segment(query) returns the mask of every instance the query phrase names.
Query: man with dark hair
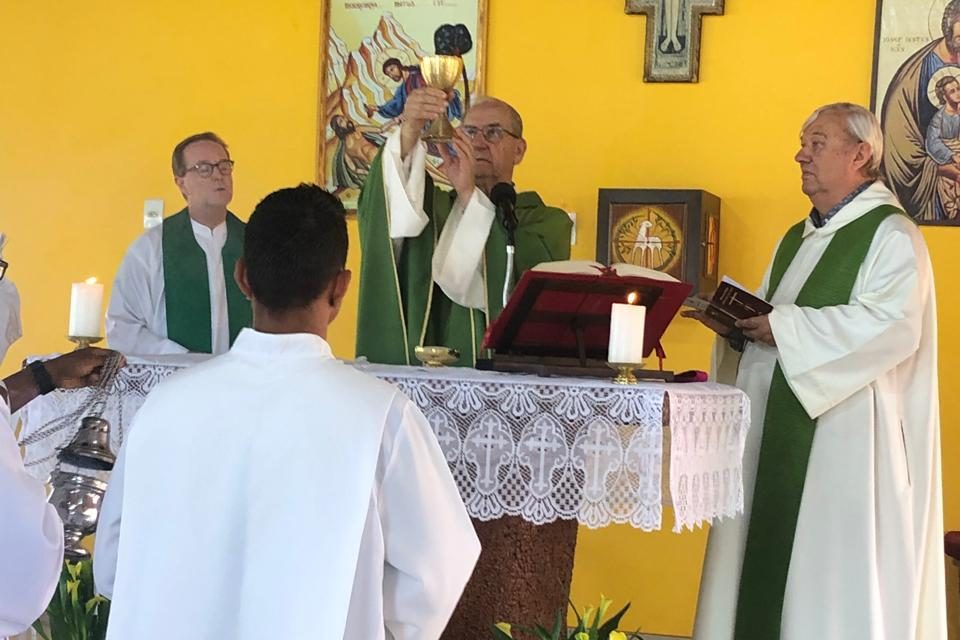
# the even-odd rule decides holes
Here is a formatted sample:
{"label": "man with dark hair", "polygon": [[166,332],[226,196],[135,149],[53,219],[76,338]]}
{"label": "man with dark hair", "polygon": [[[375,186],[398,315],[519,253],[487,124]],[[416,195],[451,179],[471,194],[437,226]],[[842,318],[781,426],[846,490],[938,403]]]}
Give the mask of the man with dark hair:
{"label": "man with dark hair", "polygon": [[[253,329],[243,330],[229,353],[178,374],[156,387],[138,413],[117,462],[102,509],[96,543],[94,570],[98,591],[113,598],[108,639],[164,640],[174,636],[181,639],[342,638],[353,640],[438,639],[479,556],[479,544],[441,450],[424,416],[398,389],[335,360],[325,337],[341,306],[352,275],[346,270],[347,236],[344,208],[334,196],[310,184],[267,195],[251,216],[235,277],[253,305]],[[190,436],[189,447],[168,435],[173,421]]]}
{"label": "man with dark hair", "polygon": [[[356,352],[372,361],[393,364],[415,364],[414,350],[417,345],[442,345],[460,351],[459,365],[474,366],[485,329],[502,311],[504,283],[507,277],[507,239],[502,209],[499,214],[491,199],[494,185],[513,182],[514,168],[523,160],[527,147],[520,113],[505,101],[488,97],[474,102],[451,143],[436,146],[443,160],[440,170],[454,188],[448,192],[435,186],[426,169],[427,146],[420,138],[425,124],[443,114],[448,99],[443,91],[428,86],[412,93],[406,103],[402,124],[388,139],[371,168],[359,200],[358,213],[361,247],[360,293]],[[535,191],[516,194],[515,262],[509,277],[514,284],[525,270],[544,262],[569,259],[572,222],[563,210],[546,205]]]}
{"label": "man with dark hair", "polygon": [[242,250],[244,223],[226,209],[233,196],[232,174],[234,163],[223,140],[211,131],[188,136],[175,146],[171,162],[175,182],[187,203],[187,207],[141,235],[129,249],[117,273],[107,314],[106,328],[108,341],[113,348],[131,354],[222,353],[226,351],[241,329],[250,325],[251,308],[232,277],[235,264]]}

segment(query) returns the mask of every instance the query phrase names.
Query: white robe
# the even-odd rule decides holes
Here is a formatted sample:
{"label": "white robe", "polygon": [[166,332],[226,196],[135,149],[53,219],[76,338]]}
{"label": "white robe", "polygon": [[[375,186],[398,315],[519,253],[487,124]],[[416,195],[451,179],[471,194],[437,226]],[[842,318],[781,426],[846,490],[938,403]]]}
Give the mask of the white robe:
{"label": "white robe", "polygon": [[[162,225],[147,230],[131,245],[121,264],[114,282],[106,318],[106,338],[111,348],[129,355],[181,354],[189,352],[185,347],[167,337],[162,244]],[[222,251],[228,235],[225,222],[212,229],[191,219],[194,235],[206,258],[211,309],[212,353],[221,354],[229,350],[229,332],[225,275],[223,270]]]}
{"label": "white robe", "polygon": [[58,583],[63,559],[64,535],[61,521],[54,507],[47,502],[44,486],[25,471],[11,425],[5,389],[0,382],[0,638],[17,634],[27,630],[46,608]]}
{"label": "white robe", "polygon": [[[108,640],[315,638],[423,640],[439,638],[479,557],[480,546],[440,448],[425,417],[398,389],[335,360],[326,342],[313,334],[272,335],[244,329],[229,353],[177,374],[154,389],[138,413],[112,475],[100,516],[93,568],[98,591],[113,598]],[[182,437],[170,438],[174,424]]]}
{"label": "white robe", "polygon": [[[749,342],[740,360],[736,382],[752,399],[752,420],[744,457],[745,515],[713,526],[709,537],[694,635],[695,640],[729,640],[733,635],[737,596],[770,381],[778,358],[787,381],[808,414],[818,419],[799,513],[785,592],[781,629],[782,640],[946,640],[935,294],[930,261],[920,230],[904,216],[891,216],[881,223],[855,281],[850,304],[814,309],[792,304],[838,228],[882,204],[898,204],[887,187],[878,181],[843,208],[822,229],[806,223],[803,243],[774,294],[770,323],[778,348]],[[728,370],[735,353],[719,341],[717,370]],[[769,284],[769,268],[759,295],[765,296]]]}
{"label": "white robe", "polygon": [[[465,203],[459,197],[452,209],[437,241],[432,262],[433,279],[450,299],[461,306],[484,310],[487,305],[483,258],[487,238],[496,216],[495,206],[480,189],[475,187],[471,196]],[[401,156],[400,128],[387,138],[382,157],[382,169],[390,235],[395,245],[395,254],[399,260],[404,237],[418,237],[429,222],[424,206],[427,147],[421,140],[404,161]]]}

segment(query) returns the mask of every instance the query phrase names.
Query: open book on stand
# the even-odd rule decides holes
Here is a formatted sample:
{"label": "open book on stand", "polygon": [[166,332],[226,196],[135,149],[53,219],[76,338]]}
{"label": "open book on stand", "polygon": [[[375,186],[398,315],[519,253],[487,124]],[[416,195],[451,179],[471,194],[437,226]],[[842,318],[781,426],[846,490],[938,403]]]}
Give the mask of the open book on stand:
{"label": "open book on stand", "polygon": [[[580,375],[606,377],[612,372],[607,363],[612,305],[616,302],[646,306],[643,333],[643,357],[655,352],[662,357],[661,337],[692,289],[691,285],[660,272],[631,265],[614,265],[606,267],[598,263],[585,261],[563,261],[541,264],[523,274],[502,313],[487,329],[483,347],[493,351],[492,358],[477,361],[477,368],[507,371],[523,371],[545,375]],[[670,379],[670,372],[648,372],[652,378]]]}

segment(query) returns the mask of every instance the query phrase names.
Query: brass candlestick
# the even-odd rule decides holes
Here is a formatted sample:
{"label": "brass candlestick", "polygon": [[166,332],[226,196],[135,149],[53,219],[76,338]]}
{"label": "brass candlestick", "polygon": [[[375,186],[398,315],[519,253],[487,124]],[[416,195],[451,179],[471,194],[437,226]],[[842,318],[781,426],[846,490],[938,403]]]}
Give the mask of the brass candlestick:
{"label": "brass candlestick", "polygon": [[77,344],[75,350],[83,349],[102,341],[103,337],[74,336],[68,336],[68,340]]}
{"label": "brass candlestick", "polygon": [[618,363],[608,362],[608,366],[616,370],[617,374],[613,377],[612,382],[615,384],[630,385],[635,384],[639,381],[634,374],[634,370],[642,368],[643,363]]}

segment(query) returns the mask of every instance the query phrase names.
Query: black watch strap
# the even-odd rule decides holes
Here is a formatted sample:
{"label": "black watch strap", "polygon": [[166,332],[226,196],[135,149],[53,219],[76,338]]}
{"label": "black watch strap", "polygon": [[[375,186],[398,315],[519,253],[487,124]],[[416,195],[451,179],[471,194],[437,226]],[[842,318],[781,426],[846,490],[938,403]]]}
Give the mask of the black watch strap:
{"label": "black watch strap", "polygon": [[40,394],[45,395],[56,389],[54,382],[47,369],[42,361],[37,360],[30,363],[28,366],[37,385]]}

